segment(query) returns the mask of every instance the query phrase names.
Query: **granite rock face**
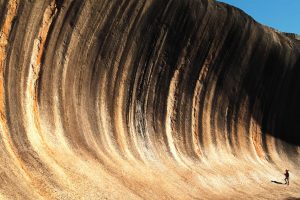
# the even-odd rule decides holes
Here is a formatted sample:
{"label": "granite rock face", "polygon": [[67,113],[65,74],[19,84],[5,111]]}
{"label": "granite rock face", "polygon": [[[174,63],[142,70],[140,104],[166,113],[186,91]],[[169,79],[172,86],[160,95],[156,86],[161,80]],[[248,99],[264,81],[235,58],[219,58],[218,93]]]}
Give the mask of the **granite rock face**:
{"label": "granite rock face", "polygon": [[[36,0],[1,0],[0,5],[0,179],[0,199],[248,199],[280,199],[300,197],[300,138],[300,58],[299,41],[296,35],[281,33],[259,24],[241,10],[210,0],[73,0],[40,1]],[[282,182],[284,169],[291,169],[290,187],[272,183],[271,180]]]}

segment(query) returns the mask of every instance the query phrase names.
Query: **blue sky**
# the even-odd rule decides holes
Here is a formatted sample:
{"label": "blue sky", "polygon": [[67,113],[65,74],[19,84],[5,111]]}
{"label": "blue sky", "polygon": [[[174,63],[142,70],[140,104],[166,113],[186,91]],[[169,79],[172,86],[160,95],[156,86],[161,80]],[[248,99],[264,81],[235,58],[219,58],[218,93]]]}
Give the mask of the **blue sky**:
{"label": "blue sky", "polygon": [[300,0],[219,0],[219,1],[227,3],[241,9],[260,23],[274,28],[280,31],[285,32],[296,33],[300,35]]}

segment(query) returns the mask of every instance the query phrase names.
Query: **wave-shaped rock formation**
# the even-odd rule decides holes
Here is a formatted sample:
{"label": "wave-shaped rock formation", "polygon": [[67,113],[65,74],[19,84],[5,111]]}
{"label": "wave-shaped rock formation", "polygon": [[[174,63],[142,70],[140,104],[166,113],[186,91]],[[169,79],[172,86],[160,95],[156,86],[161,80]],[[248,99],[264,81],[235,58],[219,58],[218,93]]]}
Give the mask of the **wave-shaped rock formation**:
{"label": "wave-shaped rock formation", "polygon": [[[294,34],[282,34],[257,23],[242,11],[225,4],[209,0],[102,0],[96,1],[66,0],[46,1],[2,0],[0,4],[0,147],[0,199],[282,199],[300,198],[300,142],[299,138],[300,128],[300,59],[299,42]],[[272,183],[271,181],[283,182],[285,168],[290,170],[290,186]]]}

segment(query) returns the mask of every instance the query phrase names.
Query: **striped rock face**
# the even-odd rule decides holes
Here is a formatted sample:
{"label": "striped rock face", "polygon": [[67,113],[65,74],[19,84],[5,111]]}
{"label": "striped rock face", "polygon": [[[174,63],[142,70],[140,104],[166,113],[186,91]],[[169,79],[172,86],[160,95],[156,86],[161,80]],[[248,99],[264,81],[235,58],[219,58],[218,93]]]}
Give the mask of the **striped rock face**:
{"label": "striped rock face", "polygon": [[[60,0],[0,0],[0,199],[172,199],[300,199],[300,54],[299,37],[292,34],[284,34],[259,24],[240,10],[212,0]],[[283,182],[285,169],[290,169],[290,186],[279,184]]]}

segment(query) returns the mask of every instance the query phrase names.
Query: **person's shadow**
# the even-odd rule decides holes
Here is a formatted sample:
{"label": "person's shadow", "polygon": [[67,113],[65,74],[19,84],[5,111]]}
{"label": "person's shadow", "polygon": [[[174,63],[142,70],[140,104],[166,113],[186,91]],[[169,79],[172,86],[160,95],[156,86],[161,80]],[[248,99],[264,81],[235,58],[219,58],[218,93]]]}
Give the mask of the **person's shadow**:
{"label": "person's shadow", "polygon": [[284,183],[272,180],[271,182],[273,183],[280,184],[284,184]]}

